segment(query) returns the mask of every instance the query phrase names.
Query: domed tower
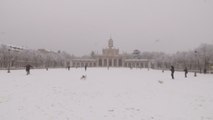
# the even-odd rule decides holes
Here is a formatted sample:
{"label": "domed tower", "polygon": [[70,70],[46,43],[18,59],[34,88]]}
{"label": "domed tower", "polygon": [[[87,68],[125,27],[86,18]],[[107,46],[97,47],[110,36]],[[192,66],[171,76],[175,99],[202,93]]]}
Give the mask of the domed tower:
{"label": "domed tower", "polygon": [[113,41],[111,37],[110,38],[108,41],[108,48],[103,49],[102,52],[104,56],[114,56],[119,55],[119,49],[114,48],[113,43]]}
{"label": "domed tower", "polygon": [[113,47],[113,41],[111,37],[110,38],[108,42],[108,47],[111,48]]}

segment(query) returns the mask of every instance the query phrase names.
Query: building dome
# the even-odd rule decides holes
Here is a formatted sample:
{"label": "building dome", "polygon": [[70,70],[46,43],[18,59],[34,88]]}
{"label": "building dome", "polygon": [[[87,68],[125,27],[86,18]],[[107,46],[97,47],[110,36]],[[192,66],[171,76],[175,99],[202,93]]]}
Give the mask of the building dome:
{"label": "building dome", "polygon": [[111,37],[108,42],[108,47],[111,48],[113,47],[113,41]]}

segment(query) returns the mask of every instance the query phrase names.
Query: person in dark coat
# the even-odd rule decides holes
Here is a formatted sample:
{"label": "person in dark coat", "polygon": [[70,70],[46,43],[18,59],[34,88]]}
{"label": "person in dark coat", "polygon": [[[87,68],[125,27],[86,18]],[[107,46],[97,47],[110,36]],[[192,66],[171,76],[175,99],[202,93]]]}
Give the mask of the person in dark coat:
{"label": "person in dark coat", "polygon": [[87,69],[87,65],[85,65],[85,72]]}
{"label": "person in dark coat", "polygon": [[70,70],[70,65],[67,66],[68,70]]}
{"label": "person in dark coat", "polygon": [[31,74],[30,73],[30,69],[33,67],[29,64],[28,64],[25,66],[26,68],[27,75]]}
{"label": "person in dark coat", "polygon": [[46,71],[48,71],[48,67],[49,66],[45,65]]}
{"label": "person in dark coat", "polygon": [[207,69],[205,67],[204,69],[204,74],[208,73],[207,72]]}
{"label": "person in dark coat", "polygon": [[171,66],[170,72],[171,70],[171,76],[173,80],[174,78],[174,73],[175,71],[174,66]]}
{"label": "person in dark coat", "polygon": [[184,70],[185,74],[185,78],[187,78],[188,70],[186,66]]}

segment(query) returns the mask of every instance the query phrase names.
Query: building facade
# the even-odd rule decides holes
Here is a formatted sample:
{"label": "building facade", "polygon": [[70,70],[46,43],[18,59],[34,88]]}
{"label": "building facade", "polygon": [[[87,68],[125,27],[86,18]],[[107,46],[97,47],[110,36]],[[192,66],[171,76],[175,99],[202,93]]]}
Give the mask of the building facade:
{"label": "building facade", "polygon": [[123,55],[119,54],[119,49],[114,48],[113,44],[113,40],[110,38],[108,42],[108,47],[102,50],[102,54],[98,55],[96,55],[91,59],[72,59],[71,66],[74,67],[82,67],[86,66],[91,67],[128,67],[133,68],[131,67],[138,68],[149,68],[151,64],[151,61],[147,59],[129,59],[127,58]]}

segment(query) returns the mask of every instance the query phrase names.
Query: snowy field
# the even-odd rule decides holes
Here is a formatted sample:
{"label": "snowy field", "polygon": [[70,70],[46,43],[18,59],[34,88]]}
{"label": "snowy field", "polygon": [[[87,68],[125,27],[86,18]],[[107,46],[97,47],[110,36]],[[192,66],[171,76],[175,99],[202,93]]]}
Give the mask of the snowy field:
{"label": "snowy field", "polygon": [[[73,68],[69,70],[63,69],[49,69],[49,71],[43,70],[31,70],[31,74],[27,77],[24,70],[14,70],[9,74],[5,71],[0,71],[0,120],[213,120],[213,75],[208,75],[198,74],[198,77],[193,77],[192,73],[188,73],[188,78],[184,78],[184,72],[175,72],[175,80],[171,80],[170,71],[163,72],[156,70],[138,69],[116,68],[111,68],[108,70],[105,68],[90,68],[85,72],[83,68]],[[88,75],[85,81],[79,78],[84,74]]]}

